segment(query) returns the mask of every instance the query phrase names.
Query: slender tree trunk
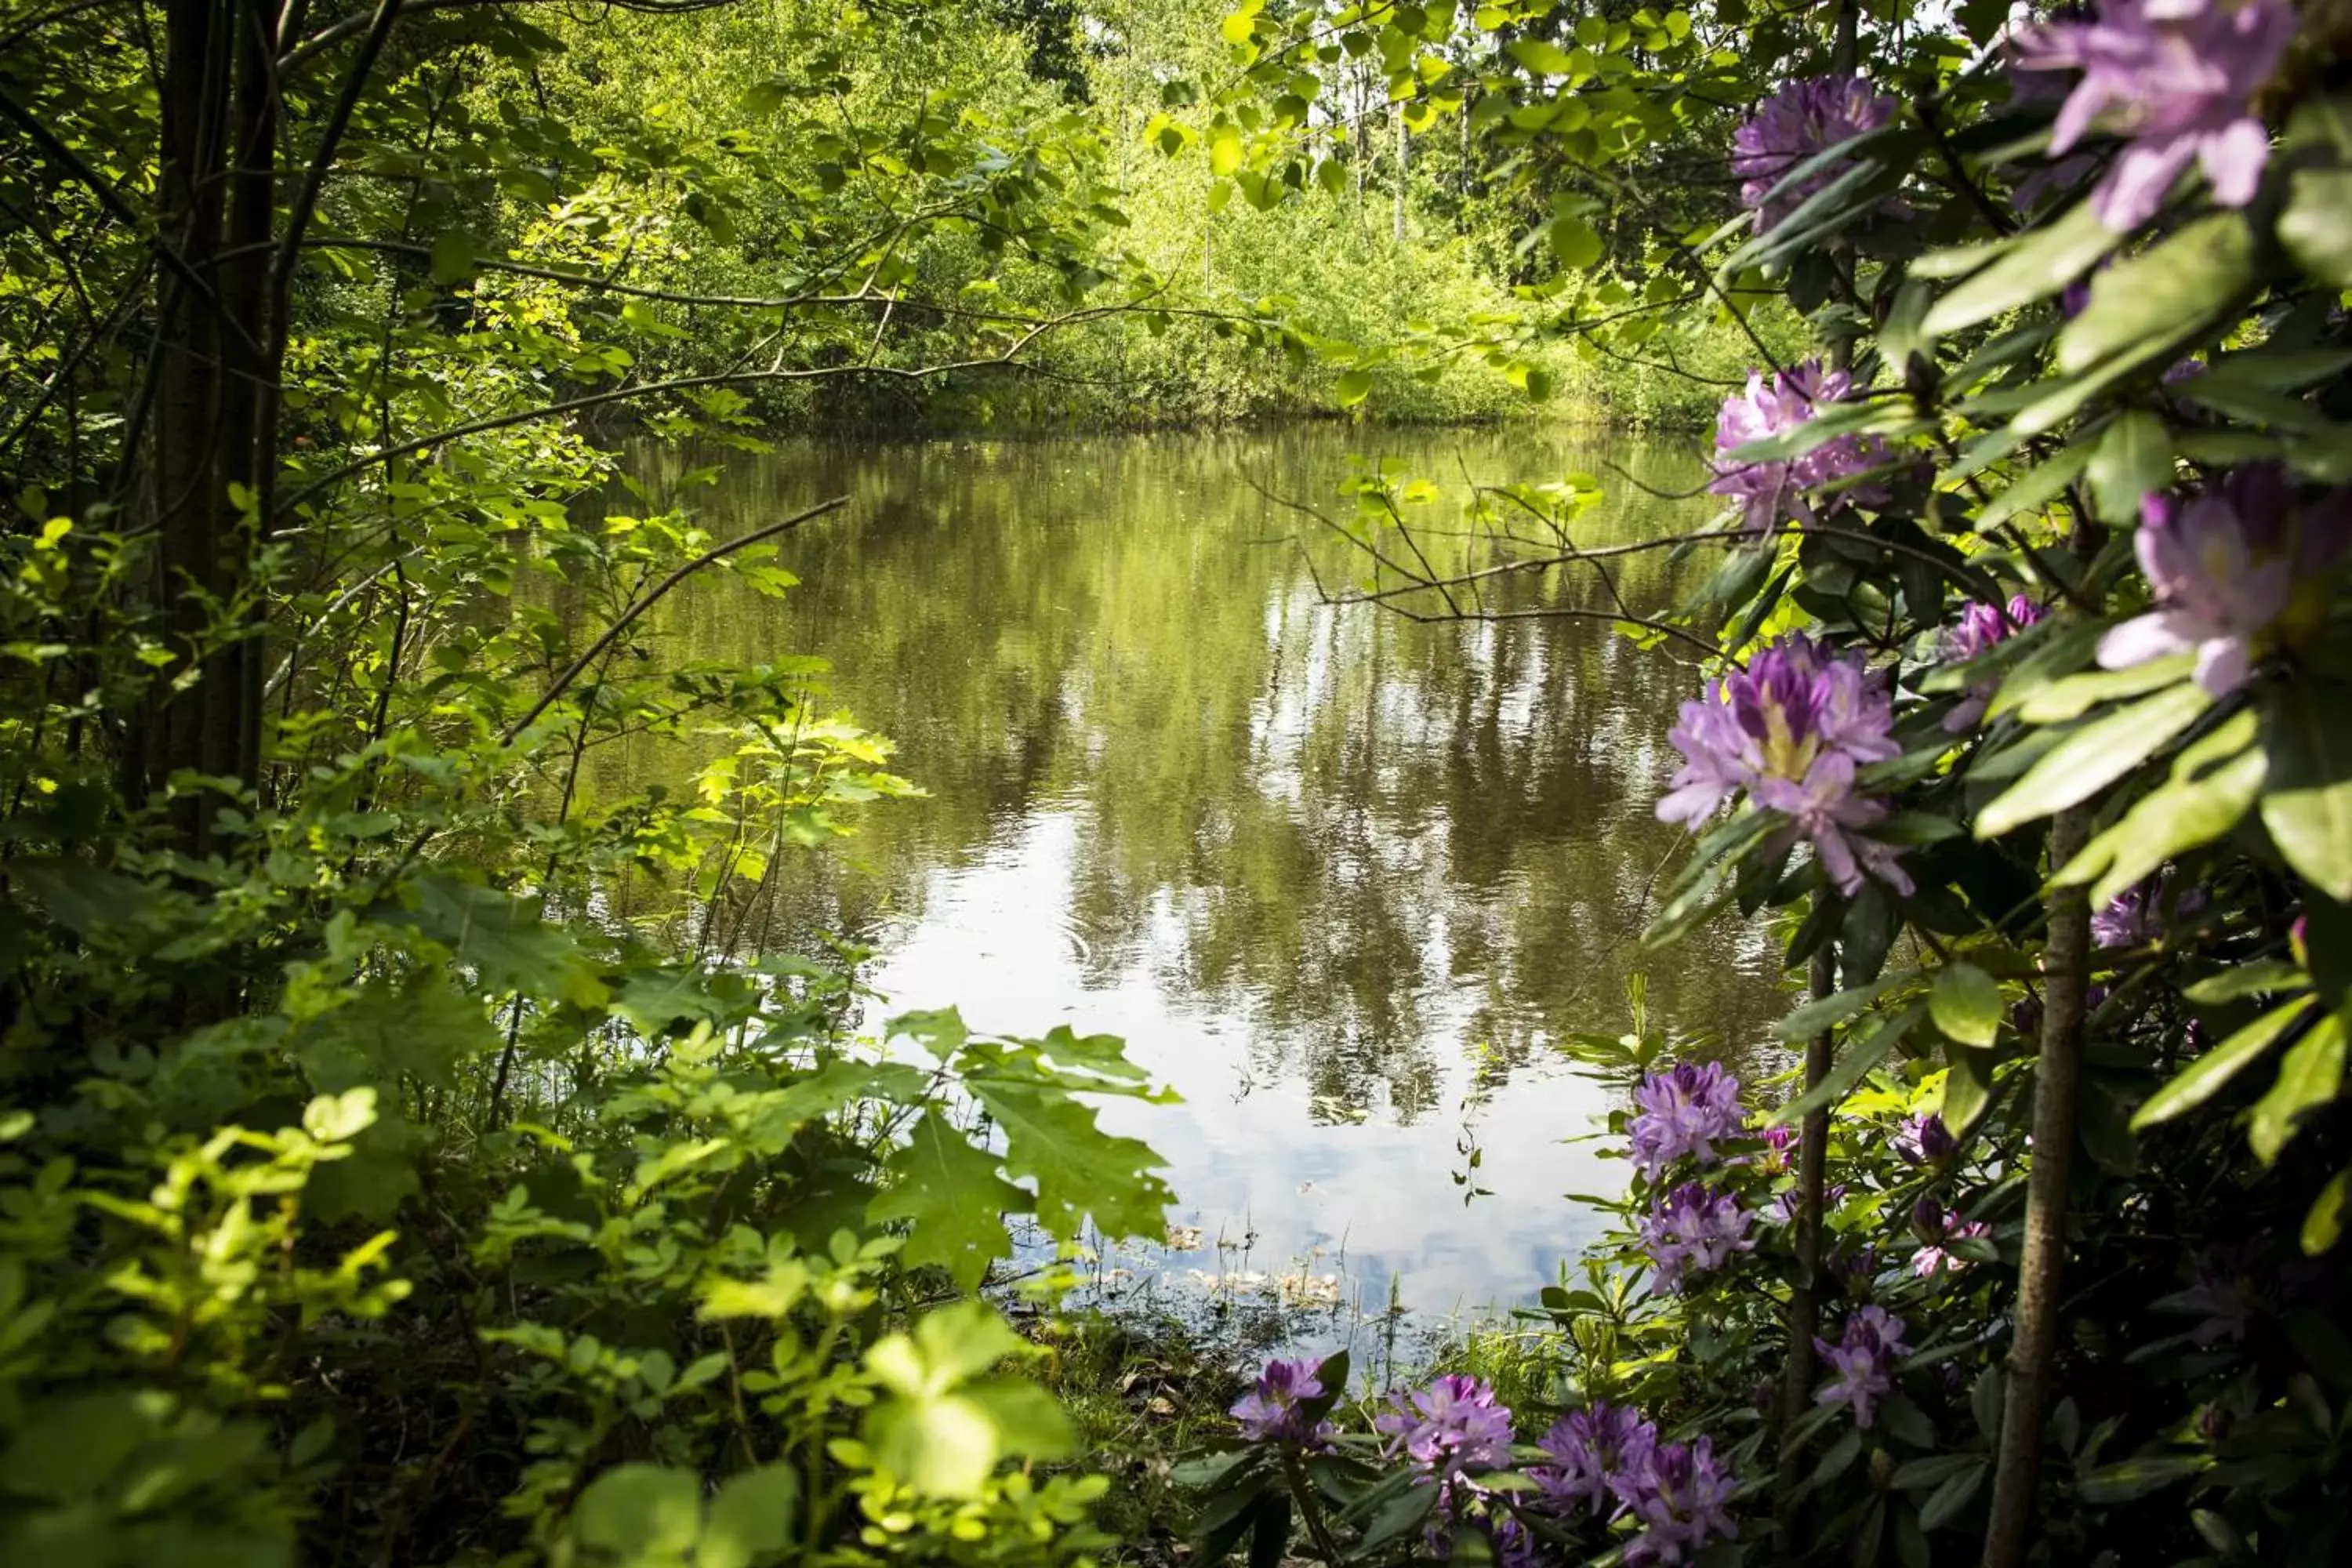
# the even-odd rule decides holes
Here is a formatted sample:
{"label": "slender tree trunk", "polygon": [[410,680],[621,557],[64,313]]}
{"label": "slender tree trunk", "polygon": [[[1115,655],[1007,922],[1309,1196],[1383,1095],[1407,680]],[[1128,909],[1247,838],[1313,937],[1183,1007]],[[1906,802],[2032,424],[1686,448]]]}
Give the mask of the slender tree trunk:
{"label": "slender tree trunk", "polygon": [[[1820,1327],[1820,1274],[1829,1110],[1824,1107],[1805,1116],[1799,1130],[1797,1202],[1792,1237],[1799,1276],[1792,1287],[1786,1317],[1786,1359],[1780,1412],[1781,1434],[1778,1468],[1776,1511],[1779,1528],[1785,1533],[1792,1527],[1793,1492],[1802,1475],[1801,1452],[1788,1435],[1810,1404],[1816,1359],[1813,1342]],[[1807,1040],[1803,1080],[1808,1093],[1826,1078],[1832,1061],[1832,1032],[1825,1030]],[[1816,1001],[1834,994],[1838,984],[1835,950],[1826,943],[1811,960],[1811,992]]]}
{"label": "slender tree trunk", "polygon": [[[189,770],[249,785],[257,775],[261,724],[261,651],[249,589],[257,514],[275,458],[274,398],[281,346],[269,285],[278,107],[270,58],[278,16],[274,0],[164,0],[165,63],[161,89],[162,169],[155,200],[159,237],[187,263],[186,275],[159,270],[155,411],[144,504],[156,536],[154,590],[173,664],[164,669],[130,759],[129,782],[138,795],[160,790],[175,772]],[[192,797],[173,813],[183,847],[200,856],[210,847],[211,804]]]}
{"label": "slender tree trunk", "polygon": [[1405,241],[1408,180],[1408,142],[1402,105],[1399,104],[1393,108],[1396,163],[1392,231],[1393,243],[1402,246]]}
{"label": "slender tree trunk", "polygon": [[[2040,1447],[2049,1403],[2058,1330],[2088,971],[2090,915],[2084,889],[2078,886],[2059,889],[2052,900],[2046,949],[2042,1015],[2036,1074],[2025,1234],[2007,1373],[1990,1519],[1982,1560],[1985,1568],[2015,1568],[2023,1559],[2033,1518]],[[2087,837],[2089,807],[2078,805],[2058,815],[2051,833],[2050,863],[2053,871],[2075,857]]]}

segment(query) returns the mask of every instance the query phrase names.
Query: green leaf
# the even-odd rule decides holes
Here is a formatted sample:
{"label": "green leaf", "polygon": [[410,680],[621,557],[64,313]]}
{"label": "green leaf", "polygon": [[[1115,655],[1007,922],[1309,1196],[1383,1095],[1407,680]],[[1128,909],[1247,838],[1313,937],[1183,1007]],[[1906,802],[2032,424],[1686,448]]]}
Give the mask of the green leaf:
{"label": "green leaf", "polygon": [[446,230],[438,237],[432,247],[429,267],[433,281],[445,287],[452,287],[471,282],[478,269],[478,251],[474,237],[458,230]]}
{"label": "green leaf", "polygon": [[2333,1249],[2342,1235],[2344,1211],[2348,1200],[2352,1200],[2352,1166],[2337,1172],[2323,1188],[2307,1212],[2300,1235],[2301,1247],[2307,1256],[2318,1257]]}
{"label": "green leaf", "polygon": [[2211,1465],[2213,1459],[2204,1455],[2141,1455],[2086,1472],[2078,1482],[2078,1495],[2084,1502],[2105,1505],[2131,1501],[2201,1472]]}
{"label": "green leaf", "polygon": [[2183,683],[2068,731],[2020,781],[1987,805],[1979,816],[1975,832],[1979,839],[1994,837],[2086,799],[2131,770],[2189,726],[2210,707],[2211,699],[2193,683]]}
{"label": "green leaf", "polygon": [[357,990],[347,1003],[308,1020],[289,1037],[289,1047],[316,1091],[333,1093],[364,1083],[386,1090],[396,1089],[404,1076],[435,1088],[449,1088],[461,1063],[492,1055],[502,1047],[502,1037],[478,998],[460,994],[437,977],[419,976],[402,985],[373,981]]}
{"label": "green leaf", "polygon": [[1972,524],[1976,531],[1982,533],[2019,515],[2038,513],[2058,500],[2091,463],[2095,449],[2088,441],[2074,443],[2040,465],[2026,471],[1982,507]]}
{"label": "green leaf", "polygon": [[2352,169],[2298,169],[2290,179],[2288,200],[2279,218],[2276,232],[2284,249],[2307,274],[2336,289],[2352,289]]}
{"label": "green leaf", "polygon": [[992,1308],[978,1300],[964,1300],[926,1314],[911,1332],[888,1334],[867,1352],[866,1366],[889,1394],[868,1412],[863,1432],[880,1468],[924,1494],[950,1498],[977,1498],[1000,1461],[1009,1456],[1055,1458],[1070,1447],[1070,1430],[1057,1405],[1043,1389],[1019,1379],[976,1376],[1026,1345]]}
{"label": "green leaf", "polygon": [[1899,1040],[1927,1014],[1927,1004],[1916,1003],[1885,1021],[1865,1039],[1849,1045],[1820,1083],[1811,1090],[1794,1099],[1774,1112],[1769,1125],[1785,1125],[1798,1122],[1816,1110],[1832,1107],[1843,1100],[1872,1068],[1891,1051]]}
{"label": "green leaf", "polygon": [[2311,979],[2300,967],[2284,960],[2265,960],[2243,963],[2186,986],[2182,994],[2189,1002],[2201,1005],[2213,1005],[2266,994],[2310,990]]}
{"label": "green leaf", "polygon": [[2270,704],[2266,739],[2271,768],[2261,803],[2263,821],[2284,857],[2297,872],[2337,902],[2352,901],[2352,728],[2344,719],[2352,710],[2352,691],[2333,683],[2306,679],[2286,684]]}
{"label": "green leaf", "polygon": [[1977,1458],[1968,1467],[1947,1478],[1923,1503],[1920,1510],[1919,1522],[1922,1529],[1933,1531],[1958,1518],[1980,1488],[1989,1469],[1988,1462]]}
{"label": "green leaf", "polygon": [[701,1510],[699,1478],[692,1472],[644,1463],[626,1463],[604,1471],[582,1492],[567,1522],[570,1534],[583,1545],[605,1552],[633,1568],[656,1568],[666,1563],[683,1564],[699,1532]]}
{"label": "green leaf", "polygon": [[2038,726],[2069,721],[2108,701],[2158,689],[2188,678],[2193,672],[2195,655],[2184,653],[2116,670],[2094,670],[2068,676],[2038,688],[2013,706],[2022,722]]}
{"label": "green leaf", "polygon": [[1371,371],[1356,367],[1341,374],[1335,385],[1335,399],[1342,406],[1352,406],[1364,401],[1372,388],[1374,380]]}
{"label": "green leaf", "polygon": [[1843,991],[1796,1008],[1773,1026],[1772,1033],[1780,1039],[1792,1040],[1810,1037],[1864,1011],[1876,998],[1896,984],[1916,977],[1918,972],[1913,968],[1885,976],[1869,984]]}
{"label": "green leaf", "polygon": [[1244,155],[1244,143],[1238,126],[1228,123],[1215,126],[1211,132],[1210,166],[1212,175],[1221,178],[1231,176],[1242,166]]}
{"label": "green leaf", "polygon": [[1539,76],[1569,76],[1574,73],[1575,62],[1570,53],[1550,41],[1540,39],[1518,39],[1507,44],[1508,52],[1526,68]]}
{"label": "green leaf", "polygon": [[2083,373],[2110,357],[2169,343],[2196,333],[2228,311],[2254,283],[2254,250],[2252,231],[2242,214],[2225,211],[2194,222],[2147,251],[2119,262],[2093,279],[2089,303],[2060,335],[2057,360],[2061,370]]}
{"label": "green leaf", "polygon": [[781,1552],[792,1543],[794,1518],[801,1492],[797,1471],[785,1464],[773,1464],[734,1475],[721,1484],[710,1505],[696,1551],[695,1568],[745,1568]]}
{"label": "green leaf", "polygon": [[2137,522],[2145,497],[2170,486],[2174,474],[2174,457],[2170,433],[2161,419],[2145,411],[2128,410],[2116,417],[2104,433],[2086,472],[2094,504],[2102,521],[2120,526]]}
{"label": "green leaf", "polygon": [[866,1208],[867,1219],[877,1225],[906,1222],[911,1227],[900,1258],[909,1267],[937,1266],[946,1270],[961,1289],[975,1289],[992,1262],[1011,1255],[1013,1240],[1003,1221],[1004,1214],[1026,1211],[1030,1194],[999,1174],[999,1157],[973,1144],[935,1107],[922,1114],[907,1142],[884,1163],[888,1184]]}
{"label": "green leaf", "polygon": [[2001,250],[1989,265],[1946,295],[1929,309],[1920,330],[1931,338],[1948,335],[2060,291],[2115,248],[2124,237],[2106,230],[2086,203],[2077,204],[2043,229],[2037,230]]}
{"label": "green leaf", "polygon": [[1160,1158],[1143,1142],[1103,1131],[1093,1110],[1056,1087],[974,1072],[965,1082],[1006,1133],[1005,1167],[1014,1178],[1034,1181],[1036,1190],[1035,1213],[1047,1232],[1061,1240],[1076,1239],[1088,1214],[1106,1237],[1159,1237],[1163,1233],[1165,1209],[1175,1198],[1157,1173]]}
{"label": "green leaf", "polygon": [[369,919],[382,925],[408,927],[450,951],[457,962],[478,972],[483,990],[493,993],[519,992],[536,996],[555,996],[590,1005],[603,1004],[608,993],[577,942],[565,931],[541,920],[537,905],[438,871],[418,875],[402,890],[397,901],[382,902],[369,911]]}
{"label": "green leaf", "polygon": [[1954,1137],[1965,1140],[1991,1102],[1994,1058],[1991,1051],[1957,1047],[1948,1052],[1948,1065],[1937,1110]]}
{"label": "green leaf", "polygon": [[2340,1015],[2331,1014],[2317,1022],[2286,1054],[2272,1089],[2253,1106],[2249,1129],[2249,1144],[2264,1165],[2271,1164],[2297,1131],[2300,1120],[2306,1113],[2331,1103],[2341,1090],[2346,1064],[2347,1033]]}
{"label": "green leaf", "polygon": [[1938,1030],[1962,1045],[1987,1047],[1992,1044],[2003,1016],[2003,1004],[1999,984],[1990,975],[1969,963],[1955,961],[1937,970],[1929,995],[1929,1013]]}
{"label": "green leaf", "polygon": [[2053,879],[2062,887],[2094,882],[2089,897],[2094,908],[2103,908],[2180,853],[2216,840],[2232,829],[2253,806],[2267,772],[2267,756],[2253,742],[2257,722],[2252,712],[2242,712],[2186,749],[2175,762],[2168,782],[2136,803],[2121,820],[2096,837]]}
{"label": "green leaf", "polygon": [[1550,247],[1562,265],[1571,269],[1580,270],[1591,267],[1601,259],[1604,252],[1602,241],[1589,223],[1580,217],[1562,216],[1550,224],[1548,236]]}
{"label": "green leaf", "polygon": [[2286,1030],[2315,1005],[2310,997],[2301,997],[2283,1005],[2241,1028],[2174,1077],[2141,1105],[2129,1124],[2135,1132],[2145,1131],[2203,1104],[2253,1061],[2259,1058]]}

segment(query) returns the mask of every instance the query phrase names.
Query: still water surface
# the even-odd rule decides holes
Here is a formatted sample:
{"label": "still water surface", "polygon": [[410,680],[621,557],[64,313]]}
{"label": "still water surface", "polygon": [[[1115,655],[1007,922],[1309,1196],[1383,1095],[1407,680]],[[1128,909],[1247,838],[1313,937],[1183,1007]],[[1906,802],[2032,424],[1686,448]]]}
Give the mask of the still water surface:
{"label": "still water surface", "polygon": [[[1608,1108],[1556,1048],[1562,1031],[1623,1027],[1629,981],[1643,974],[1654,1016],[1740,1048],[1784,1009],[1772,943],[1727,922],[1662,955],[1637,947],[1658,869],[1677,841],[1650,809],[1674,758],[1664,734],[1695,678],[1669,651],[1643,651],[1598,623],[1528,618],[1434,626],[1321,603],[1294,534],[1305,522],[1252,488],[1326,502],[1358,451],[1401,459],[1454,492],[1427,512],[1443,524],[1465,483],[1537,481],[1618,464],[1663,490],[1702,480],[1686,444],[1654,447],[1568,431],[1383,433],[1313,428],[1273,435],[803,446],[726,460],[717,484],[677,492],[724,537],[837,493],[853,506],[792,538],[782,559],[804,583],[780,603],[720,582],[680,596],[664,634],[684,658],[827,657],[840,701],[899,746],[895,763],[929,798],[876,807],[799,890],[806,920],[877,949],[867,980],[898,1010],[954,1005],[981,1030],[1115,1032],[1183,1104],[1108,1107],[1105,1121],[1160,1149],[1198,1246],[1121,1258],[1162,1289],[1298,1290],[1376,1313],[1397,1296],[1423,1317],[1529,1298],[1599,1226],[1563,1193],[1616,1191],[1625,1167],[1577,1142]],[[1616,482],[1579,542],[1622,542],[1701,526],[1708,503],[1655,500]],[[1686,584],[1660,554],[1622,562],[1618,586],[1637,610],[1665,607]],[[1591,582],[1528,585],[1501,607],[1602,604]],[[1314,549],[1327,584],[1351,563],[1326,542]]]}

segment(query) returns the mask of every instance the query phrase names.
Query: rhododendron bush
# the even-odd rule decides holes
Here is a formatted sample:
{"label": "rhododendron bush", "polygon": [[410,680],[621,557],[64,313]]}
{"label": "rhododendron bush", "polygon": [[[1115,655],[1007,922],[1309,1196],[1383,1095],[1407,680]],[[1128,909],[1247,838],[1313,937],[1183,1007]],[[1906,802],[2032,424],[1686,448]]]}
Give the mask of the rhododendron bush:
{"label": "rhododendron bush", "polygon": [[[1508,612],[1600,616],[1661,657],[1708,654],[1659,751],[1657,814],[1691,835],[1658,892],[1647,940],[1660,948],[1726,910],[1776,922],[1799,1000],[1736,1068],[1667,1021],[1564,1043],[1622,1094],[1609,1132],[1630,1181],[1612,1235],[1525,1316],[1555,1343],[1511,1395],[1462,1371],[1358,1411],[1343,1361],[1270,1369],[1233,1447],[1195,1463],[1204,1545],[1354,1561],[1433,1554],[1514,1563],[2338,1563],[2352,1553],[2352,1288],[2341,1237],[2352,1183],[2344,991],[2352,981],[2352,13],[2283,0],[2093,0],[2088,5],[1566,7],[1245,7],[1226,21],[1235,79],[1209,109],[1225,176],[1260,205],[1286,199],[1332,127],[1313,108],[1318,70],[1376,54],[1411,129],[1460,117],[1530,230],[1528,294],[1582,353],[1673,367],[1681,335],[1712,325],[1746,331],[1758,356],[1701,452],[1723,510],[1711,533],[1659,544],[1721,562],[1678,612],[1637,619],[1576,536],[1598,480],[1475,498],[1485,557],[1423,550],[1396,494],[1361,510],[1369,600],[1432,615],[1489,616],[1497,581],[1547,585]],[[1527,342],[1470,333],[1450,345],[1527,381]],[[1801,316],[1812,353],[1775,356],[1769,312]]]}

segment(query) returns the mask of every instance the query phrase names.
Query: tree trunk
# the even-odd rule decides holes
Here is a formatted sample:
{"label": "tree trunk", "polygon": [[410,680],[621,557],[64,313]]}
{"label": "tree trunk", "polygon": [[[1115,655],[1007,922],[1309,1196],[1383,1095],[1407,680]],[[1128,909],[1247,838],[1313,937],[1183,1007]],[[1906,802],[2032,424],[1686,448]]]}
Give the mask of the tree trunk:
{"label": "tree trunk", "polygon": [[[257,775],[261,736],[259,619],[252,591],[252,563],[276,447],[274,409],[283,345],[269,283],[274,221],[278,103],[270,58],[278,22],[274,0],[166,0],[156,232],[188,265],[159,272],[154,411],[143,507],[156,537],[154,592],[173,663],[162,671],[142,733],[134,737],[128,779],[137,795],[161,791],[173,773],[186,769],[249,787]],[[211,847],[212,803],[193,795],[173,810],[181,847],[200,856]]]}

